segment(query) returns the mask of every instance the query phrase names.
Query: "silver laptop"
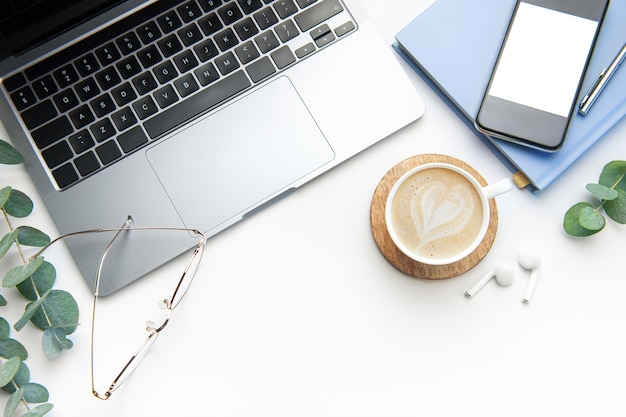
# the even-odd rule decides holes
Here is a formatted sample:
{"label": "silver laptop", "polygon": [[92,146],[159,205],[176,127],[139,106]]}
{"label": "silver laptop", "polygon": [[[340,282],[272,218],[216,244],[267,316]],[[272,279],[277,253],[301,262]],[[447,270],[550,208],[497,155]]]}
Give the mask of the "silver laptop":
{"label": "silver laptop", "polygon": [[[24,154],[28,171],[61,233],[100,227],[120,227],[130,214],[136,226],[194,227],[211,236],[254,213],[421,116],[425,105],[357,0],[153,0],[39,0],[25,1],[1,0],[0,5],[0,117],[16,147]],[[174,239],[138,239],[136,253],[121,253],[101,281],[99,294],[110,294],[195,245],[192,236]],[[68,240],[69,249],[92,290],[97,265],[107,240],[85,243],[84,239]]]}

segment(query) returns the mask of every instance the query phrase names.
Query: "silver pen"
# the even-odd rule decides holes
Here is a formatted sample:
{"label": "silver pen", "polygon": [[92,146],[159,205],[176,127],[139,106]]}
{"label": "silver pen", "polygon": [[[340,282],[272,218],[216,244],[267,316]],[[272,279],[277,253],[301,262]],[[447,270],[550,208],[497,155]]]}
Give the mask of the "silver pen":
{"label": "silver pen", "polygon": [[587,114],[589,110],[603,90],[626,56],[626,42],[609,66],[603,69],[595,81],[587,91],[580,103],[579,108],[579,113],[583,116]]}

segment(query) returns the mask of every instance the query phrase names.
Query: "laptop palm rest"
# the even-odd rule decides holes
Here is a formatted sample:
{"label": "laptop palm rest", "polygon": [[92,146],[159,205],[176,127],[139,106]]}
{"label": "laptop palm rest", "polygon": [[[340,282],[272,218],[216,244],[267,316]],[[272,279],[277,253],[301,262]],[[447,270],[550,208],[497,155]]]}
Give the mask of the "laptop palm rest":
{"label": "laptop palm rest", "polygon": [[335,154],[288,77],[281,77],[276,80],[244,97],[216,113],[193,124],[147,151],[148,160],[184,223],[189,227],[209,231],[225,223],[232,223],[260,204],[265,202],[300,179],[333,159]]}

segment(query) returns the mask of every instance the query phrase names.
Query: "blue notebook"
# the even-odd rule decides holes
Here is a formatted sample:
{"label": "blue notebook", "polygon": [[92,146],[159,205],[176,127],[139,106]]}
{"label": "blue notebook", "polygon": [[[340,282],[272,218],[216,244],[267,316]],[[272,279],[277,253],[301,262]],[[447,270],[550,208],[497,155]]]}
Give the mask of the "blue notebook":
{"label": "blue notebook", "polygon": [[[547,153],[517,145],[484,135],[475,129],[474,121],[506,31],[507,26],[515,4],[515,0],[438,0],[397,34],[394,47],[430,84],[468,125],[476,135],[486,143],[514,173],[515,182],[521,187],[527,186],[533,191],[545,189],[549,185],[593,144],[626,115],[626,67],[618,69],[589,112],[587,116],[574,115],[563,147],[555,153]],[[600,73],[614,58],[626,40],[626,0],[612,0],[591,59],[581,91],[581,98]]]}

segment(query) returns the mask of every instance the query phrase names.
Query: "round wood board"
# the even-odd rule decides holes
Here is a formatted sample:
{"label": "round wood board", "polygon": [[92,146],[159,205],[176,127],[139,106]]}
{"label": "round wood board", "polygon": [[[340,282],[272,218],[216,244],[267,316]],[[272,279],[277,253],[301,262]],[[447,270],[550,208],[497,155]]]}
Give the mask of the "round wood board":
{"label": "round wood board", "polygon": [[395,267],[406,274],[419,278],[435,280],[451,278],[463,274],[475,266],[486,256],[494,241],[496,234],[498,222],[497,206],[495,199],[490,199],[490,223],[484,239],[472,253],[464,258],[451,264],[434,266],[420,263],[408,257],[397,248],[388,233],[385,221],[385,207],[387,198],[394,183],[407,171],[417,166],[428,163],[437,162],[449,163],[460,167],[472,174],[483,185],[487,185],[486,180],[472,167],[463,161],[447,155],[431,154],[424,154],[411,157],[399,163],[390,169],[380,181],[374,193],[371,205],[370,219],[373,236],[380,250],[387,260]]}

